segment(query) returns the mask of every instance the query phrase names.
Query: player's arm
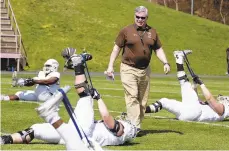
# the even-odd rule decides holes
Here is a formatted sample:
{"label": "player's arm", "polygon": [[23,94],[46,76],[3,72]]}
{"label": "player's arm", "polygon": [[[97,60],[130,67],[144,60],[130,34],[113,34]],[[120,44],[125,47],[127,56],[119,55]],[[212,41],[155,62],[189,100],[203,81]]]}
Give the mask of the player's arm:
{"label": "player's arm", "polygon": [[51,77],[48,79],[38,79],[34,78],[33,80],[35,84],[46,85],[51,85],[56,83],[59,79],[60,78],[55,77]]}
{"label": "player's arm", "polygon": [[222,116],[224,113],[224,105],[220,103],[217,101],[206,87],[204,84],[201,84],[200,86],[203,94],[210,107],[220,116]]}
{"label": "player's arm", "polygon": [[98,106],[101,117],[104,123],[108,129],[112,129],[114,128],[116,123],[114,119],[110,114],[107,108],[107,107],[101,97],[98,91],[94,88],[93,87],[90,91],[90,93],[93,99],[97,100],[98,102]]}
{"label": "player's arm", "polygon": [[114,128],[115,122],[114,118],[111,116],[103,100],[101,98],[99,99],[98,100],[98,106],[101,117],[104,123],[107,127],[107,128],[112,129]]}

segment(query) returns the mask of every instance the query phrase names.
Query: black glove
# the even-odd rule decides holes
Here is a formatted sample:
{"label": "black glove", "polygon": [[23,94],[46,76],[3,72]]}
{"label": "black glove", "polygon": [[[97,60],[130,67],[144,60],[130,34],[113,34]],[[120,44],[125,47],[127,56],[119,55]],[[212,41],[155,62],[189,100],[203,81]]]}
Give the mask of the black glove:
{"label": "black glove", "polygon": [[196,74],[194,77],[193,75],[193,80],[195,83],[200,85],[204,83],[203,82]]}
{"label": "black glove", "polygon": [[27,79],[25,79],[24,84],[24,86],[33,86],[35,83],[33,79],[29,78]]}
{"label": "black glove", "polygon": [[101,97],[99,93],[95,88],[91,88],[90,90],[90,94],[93,99],[98,100],[101,98]]}
{"label": "black glove", "polygon": [[69,60],[66,60],[64,67],[68,69],[74,69],[73,63],[72,63],[71,59],[67,59]]}

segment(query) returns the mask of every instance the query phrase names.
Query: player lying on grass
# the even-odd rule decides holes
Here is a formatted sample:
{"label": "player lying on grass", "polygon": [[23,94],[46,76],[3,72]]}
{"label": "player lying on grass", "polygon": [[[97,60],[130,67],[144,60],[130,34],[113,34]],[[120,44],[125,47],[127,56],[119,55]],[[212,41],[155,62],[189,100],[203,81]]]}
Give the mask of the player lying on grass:
{"label": "player lying on grass", "polygon": [[16,100],[33,101],[45,101],[54,94],[57,89],[59,88],[59,84],[60,74],[58,71],[59,63],[54,59],[48,59],[44,64],[43,70],[41,71],[39,71],[38,76],[31,79],[18,79],[15,84],[15,86],[32,86],[36,84],[36,87],[34,91],[32,90],[19,91],[12,95],[1,95],[0,99],[2,100],[0,101],[8,101],[12,100],[12,101]]}
{"label": "player lying on grass", "polygon": [[[122,120],[115,120],[109,112],[105,104],[101,98],[99,93],[94,89],[90,89],[85,76],[83,60],[79,55],[74,55],[70,57],[74,67],[75,75],[75,87],[78,94],[80,98],[77,103],[74,113],[76,114],[79,123],[88,137],[91,137],[102,146],[111,145],[119,145],[131,140],[136,137],[136,127],[126,121]],[[59,115],[50,119],[45,118],[48,123],[39,124],[35,124],[29,128],[10,135],[1,136],[2,142],[4,144],[29,143],[35,138],[46,141],[52,143],[57,143],[61,144],[65,143],[65,140],[61,138],[60,134],[52,126],[54,121],[50,123],[53,119],[59,119]],[[92,97],[97,101],[99,110],[102,120],[95,122],[94,119],[93,101]],[[73,126],[71,119],[67,125]],[[57,112],[54,113],[57,114]]]}
{"label": "player lying on grass", "polygon": [[[154,113],[159,111],[162,109],[164,109],[176,115],[177,120],[190,121],[220,121],[228,117],[229,115],[229,96],[219,96],[216,100],[213,96],[202,81],[201,81],[199,77],[197,76],[192,77],[194,82],[195,83],[199,85],[206,100],[206,102],[202,102],[198,97],[197,93],[193,88],[187,77],[186,73],[185,75],[183,64],[184,60],[184,55],[182,51],[175,51],[174,56],[176,60],[177,70],[177,76],[180,83],[181,88],[182,102],[174,100],[174,99],[163,98],[150,105],[146,107],[146,113]],[[186,55],[187,54],[191,53],[191,51],[185,51]]]}

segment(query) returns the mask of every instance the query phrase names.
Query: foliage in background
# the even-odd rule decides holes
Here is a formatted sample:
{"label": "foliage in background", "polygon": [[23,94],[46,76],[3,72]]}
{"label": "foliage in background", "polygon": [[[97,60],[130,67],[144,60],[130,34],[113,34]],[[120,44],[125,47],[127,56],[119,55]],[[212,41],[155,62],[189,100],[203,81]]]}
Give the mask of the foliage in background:
{"label": "foliage in background", "polygon": [[[226,68],[225,50],[229,45],[229,26],[224,25],[177,11],[140,0],[70,0],[66,1],[58,0],[11,0],[12,5],[21,31],[25,47],[27,51],[30,67],[28,70],[39,70],[47,59],[54,58],[58,60],[63,68],[64,61],[60,55],[61,49],[68,47],[74,47],[78,49],[78,53],[82,52],[84,48],[95,57],[89,62],[91,71],[99,71],[103,72],[107,67],[110,54],[114,45],[114,41],[120,29],[125,26],[134,22],[134,8],[140,5],[145,5],[149,10],[149,17],[148,24],[156,28],[158,32],[169,61],[172,67],[172,72],[175,72],[175,66],[173,56],[173,51],[179,49],[193,49],[193,54],[190,58],[191,64],[198,74],[224,75]],[[163,66],[153,54],[151,65],[154,73],[163,73]],[[120,55],[115,65],[115,71],[119,72]]]}

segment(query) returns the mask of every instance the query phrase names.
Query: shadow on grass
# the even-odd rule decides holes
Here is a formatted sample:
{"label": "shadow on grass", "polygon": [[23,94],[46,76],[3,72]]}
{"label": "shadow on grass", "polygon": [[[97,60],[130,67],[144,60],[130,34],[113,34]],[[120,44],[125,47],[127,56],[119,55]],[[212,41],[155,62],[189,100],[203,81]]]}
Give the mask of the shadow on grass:
{"label": "shadow on grass", "polygon": [[141,143],[131,142],[126,142],[123,144],[117,146],[132,146],[140,144]]}
{"label": "shadow on grass", "polygon": [[162,119],[173,120],[179,120],[176,118],[165,117],[161,118],[163,117],[154,117],[154,119],[160,119],[164,120]]}
{"label": "shadow on grass", "polygon": [[28,144],[30,145],[34,145],[41,144],[54,145],[63,145],[61,144],[56,143],[42,142],[32,142]]}
{"label": "shadow on grass", "polygon": [[149,134],[162,133],[175,133],[181,135],[183,135],[183,132],[171,130],[143,130],[139,132],[137,136],[137,137],[141,137]]}

